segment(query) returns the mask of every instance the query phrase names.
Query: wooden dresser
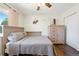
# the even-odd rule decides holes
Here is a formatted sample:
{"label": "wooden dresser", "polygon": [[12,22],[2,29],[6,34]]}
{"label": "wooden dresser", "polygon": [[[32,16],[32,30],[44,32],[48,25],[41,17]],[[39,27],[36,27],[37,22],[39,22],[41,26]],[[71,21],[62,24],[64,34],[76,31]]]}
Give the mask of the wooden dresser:
{"label": "wooden dresser", "polygon": [[63,25],[51,25],[48,27],[49,33],[49,39],[55,44],[65,44],[65,38],[66,37],[65,33],[66,35],[65,30],[65,26]]}

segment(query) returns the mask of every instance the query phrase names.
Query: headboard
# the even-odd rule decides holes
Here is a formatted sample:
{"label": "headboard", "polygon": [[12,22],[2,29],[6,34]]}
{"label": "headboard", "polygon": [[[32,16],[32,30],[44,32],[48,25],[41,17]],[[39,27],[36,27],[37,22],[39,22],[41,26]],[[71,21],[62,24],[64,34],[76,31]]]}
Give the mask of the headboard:
{"label": "headboard", "polygon": [[8,42],[7,38],[10,33],[13,32],[23,32],[24,30],[24,28],[22,27],[8,26],[4,26],[3,29],[3,45],[4,49],[3,50],[5,49],[6,45],[7,41]]}
{"label": "headboard", "polygon": [[28,36],[41,36],[41,32],[37,32],[29,31],[31,32],[26,32]]}

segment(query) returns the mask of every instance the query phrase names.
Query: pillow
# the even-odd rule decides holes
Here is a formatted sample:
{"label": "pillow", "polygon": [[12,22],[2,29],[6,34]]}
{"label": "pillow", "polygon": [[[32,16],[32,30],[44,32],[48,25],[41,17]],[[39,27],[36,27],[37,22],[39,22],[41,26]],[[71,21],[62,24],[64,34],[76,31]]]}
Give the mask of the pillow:
{"label": "pillow", "polygon": [[19,32],[15,35],[17,35],[17,41],[21,39],[25,36],[23,33],[24,32]]}
{"label": "pillow", "polygon": [[27,32],[23,32],[24,36],[27,36]]}
{"label": "pillow", "polygon": [[16,37],[10,36],[8,36],[9,43],[10,42],[16,42]]}
{"label": "pillow", "polygon": [[24,32],[12,32],[14,33],[10,33],[9,37],[8,35],[8,40],[13,42],[21,40],[25,35]]}

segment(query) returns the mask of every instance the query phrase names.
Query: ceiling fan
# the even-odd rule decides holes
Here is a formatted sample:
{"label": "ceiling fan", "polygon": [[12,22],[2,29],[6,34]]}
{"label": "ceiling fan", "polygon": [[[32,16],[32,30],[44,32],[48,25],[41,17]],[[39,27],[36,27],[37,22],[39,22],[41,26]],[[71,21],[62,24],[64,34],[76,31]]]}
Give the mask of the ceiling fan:
{"label": "ceiling fan", "polygon": [[[52,6],[52,4],[50,3],[45,3],[43,4],[49,8],[53,7]],[[37,11],[41,10],[40,9],[40,6],[37,6]]]}
{"label": "ceiling fan", "polygon": [[52,4],[50,3],[45,3],[45,4],[48,8],[52,7]]}

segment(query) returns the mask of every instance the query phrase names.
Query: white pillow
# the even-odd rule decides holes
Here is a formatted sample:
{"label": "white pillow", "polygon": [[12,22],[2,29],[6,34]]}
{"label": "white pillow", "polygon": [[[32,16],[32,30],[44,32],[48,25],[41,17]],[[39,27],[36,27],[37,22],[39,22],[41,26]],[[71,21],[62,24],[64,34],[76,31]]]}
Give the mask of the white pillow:
{"label": "white pillow", "polygon": [[24,36],[27,36],[27,32],[23,32]]}
{"label": "white pillow", "polygon": [[21,40],[25,35],[24,32],[12,32],[14,33],[10,33],[9,37],[8,35],[8,40],[13,42]]}
{"label": "white pillow", "polygon": [[10,42],[16,42],[16,37],[12,36],[8,36],[9,43]]}
{"label": "white pillow", "polygon": [[18,32],[17,35],[17,41],[21,39],[25,36],[23,33],[24,32]]}

